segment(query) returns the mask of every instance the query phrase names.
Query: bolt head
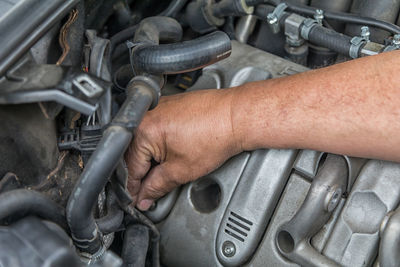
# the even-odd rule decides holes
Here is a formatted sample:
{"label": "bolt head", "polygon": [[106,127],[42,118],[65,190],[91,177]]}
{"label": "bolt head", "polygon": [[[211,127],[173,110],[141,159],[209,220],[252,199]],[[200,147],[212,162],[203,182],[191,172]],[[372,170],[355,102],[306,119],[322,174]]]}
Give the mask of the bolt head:
{"label": "bolt head", "polygon": [[370,35],[370,31],[368,26],[364,26],[362,27],[361,28],[361,37],[362,37],[367,40],[369,40]]}
{"label": "bolt head", "polygon": [[272,13],[271,13],[267,15],[267,22],[270,24],[274,24],[278,22],[278,18]]}
{"label": "bolt head", "polygon": [[400,45],[400,34],[395,34],[393,37],[393,42],[392,40],[393,45],[397,45],[396,46]]}
{"label": "bolt head", "polygon": [[230,257],[234,256],[236,252],[236,248],[234,244],[230,241],[225,241],[222,246],[222,251],[224,255],[224,256],[229,257]]}
{"label": "bolt head", "polygon": [[326,206],[326,210],[329,212],[331,212],[336,208],[340,201],[342,193],[342,190],[339,188],[338,188],[330,195],[329,200]]}
{"label": "bolt head", "polygon": [[317,20],[318,23],[321,24],[322,24],[322,20],[324,19],[324,11],[320,9],[318,9],[314,12],[316,12],[314,15],[314,19]]}

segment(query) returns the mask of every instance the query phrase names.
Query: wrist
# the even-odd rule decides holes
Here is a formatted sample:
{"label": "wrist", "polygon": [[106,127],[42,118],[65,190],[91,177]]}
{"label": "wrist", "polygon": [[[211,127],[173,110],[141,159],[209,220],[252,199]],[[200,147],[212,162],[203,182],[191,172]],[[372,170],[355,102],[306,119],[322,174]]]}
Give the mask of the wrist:
{"label": "wrist", "polygon": [[228,101],[227,107],[229,111],[229,122],[231,130],[232,140],[233,145],[235,150],[239,153],[247,150],[248,145],[246,141],[246,134],[241,126],[241,121],[243,118],[243,114],[238,110],[243,103],[241,100],[245,85],[236,87],[233,88],[225,89],[227,95]]}
{"label": "wrist", "polygon": [[280,110],[285,106],[280,103],[278,94],[276,94],[276,85],[274,80],[267,80],[269,81],[252,82],[230,89],[232,95],[230,107],[231,109],[231,118],[232,130],[235,136],[235,140],[240,147],[241,151],[249,151],[262,148],[273,147],[283,147],[282,139],[284,139],[281,123],[277,123],[281,114]]}

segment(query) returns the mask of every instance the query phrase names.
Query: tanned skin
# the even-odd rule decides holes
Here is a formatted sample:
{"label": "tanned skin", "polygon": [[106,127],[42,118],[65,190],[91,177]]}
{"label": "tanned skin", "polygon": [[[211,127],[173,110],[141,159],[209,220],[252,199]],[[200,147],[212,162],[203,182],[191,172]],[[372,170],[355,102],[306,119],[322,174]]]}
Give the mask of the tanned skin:
{"label": "tanned skin", "polygon": [[[400,162],[400,50],[347,62],[329,67],[282,78],[250,83],[238,87],[221,90],[205,90],[163,97],[157,107],[145,116],[126,155],[130,177],[128,187],[139,209],[147,210],[154,201],[172,190],[179,185],[192,181],[214,170],[235,154],[245,151],[263,148],[286,148],[309,149],[360,157],[374,158]],[[159,163],[151,168],[151,159]]]}

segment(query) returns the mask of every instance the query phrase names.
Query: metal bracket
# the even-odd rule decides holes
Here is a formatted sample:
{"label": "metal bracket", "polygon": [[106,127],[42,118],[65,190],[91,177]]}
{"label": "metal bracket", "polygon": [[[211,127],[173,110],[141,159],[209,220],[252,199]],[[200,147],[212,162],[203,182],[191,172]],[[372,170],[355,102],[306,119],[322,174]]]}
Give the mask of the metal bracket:
{"label": "metal bracket", "polygon": [[286,42],[291,46],[296,46],[296,47],[300,46],[304,43],[304,39],[301,37],[300,30],[301,26],[306,18],[296,14],[291,14],[290,16],[286,18],[285,23],[285,28]]}
{"label": "metal bracket", "polygon": [[267,17],[267,21],[270,26],[273,33],[275,34],[279,32],[280,30],[279,21],[283,15],[284,11],[287,7],[287,4],[283,3],[282,3],[277,6],[276,7],[273,12],[268,14]]}
{"label": "metal bracket", "polygon": [[111,83],[98,78],[84,72],[61,66],[51,65],[39,65],[30,61],[26,61],[15,69],[10,71],[5,78],[0,81],[0,87],[4,89],[0,93],[0,104],[18,104],[53,101],[68,107],[86,115],[90,115],[97,110],[99,100],[107,89],[111,87]]}

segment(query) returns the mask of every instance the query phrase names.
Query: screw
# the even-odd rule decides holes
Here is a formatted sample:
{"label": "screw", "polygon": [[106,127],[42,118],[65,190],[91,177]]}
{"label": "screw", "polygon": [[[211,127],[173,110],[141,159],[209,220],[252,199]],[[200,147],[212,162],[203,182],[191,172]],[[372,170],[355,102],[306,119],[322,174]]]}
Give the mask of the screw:
{"label": "screw", "polygon": [[315,20],[317,20],[318,24],[322,25],[322,21],[324,18],[324,11],[320,9],[318,9],[314,12],[316,12],[314,16]]}
{"label": "screw", "polygon": [[328,195],[328,201],[326,205],[326,209],[328,212],[332,212],[337,206],[339,203],[342,192],[341,188],[337,188],[332,194]]}
{"label": "screw", "polygon": [[400,34],[395,34],[393,37],[392,44],[397,47],[400,46]]}
{"label": "screw", "polygon": [[231,257],[235,255],[236,251],[235,245],[230,241],[225,241],[222,246],[222,250],[223,254],[227,257]]}
{"label": "screw", "polygon": [[370,31],[368,26],[362,26],[361,29],[361,37],[365,39],[367,41],[371,40],[370,39]]}
{"label": "screw", "polygon": [[273,13],[269,13],[271,14],[268,14],[267,19],[268,23],[272,25],[273,24],[277,23],[278,19]]}

